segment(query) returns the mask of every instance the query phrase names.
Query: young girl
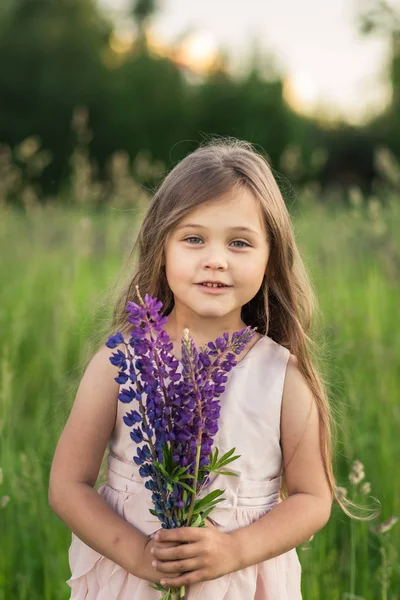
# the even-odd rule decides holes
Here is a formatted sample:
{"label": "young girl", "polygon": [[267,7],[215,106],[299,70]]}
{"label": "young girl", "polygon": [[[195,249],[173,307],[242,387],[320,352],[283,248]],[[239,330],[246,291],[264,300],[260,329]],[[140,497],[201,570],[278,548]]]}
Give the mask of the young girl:
{"label": "young girl", "polygon": [[[187,585],[187,600],[297,600],[301,598],[301,568],[295,548],[323,527],[329,519],[333,497],[337,498],[331,462],[330,414],[324,388],[310,357],[308,330],[315,299],[294,239],[288,211],[266,160],[246,142],[229,139],[208,142],[183,159],[164,179],[154,196],[138,235],[139,252],[136,272],[117,302],[110,334],[118,330],[129,336],[130,327],[125,309],[128,300],[139,302],[135,288],[161,300],[174,355],[180,359],[180,342],[184,328],[188,328],[197,346],[247,326],[257,327],[257,333],[239,357],[220,398],[221,412],[214,444],[223,453],[235,447],[240,457],[234,464],[238,477],[218,475],[212,485],[224,491],[223,499],[212,512],[205,528],[160,529],[160,522],[150,514],[151,494],[132,459],[136,447],[122,418],[127,409],[118,399],[117,369],[108,361],[112,352],[103,344],[86,368],[68,421],[57,446],[50,476],[49,499],[51,507],[73,532],[69,555],[71,600],[157,600],[162,596],[148,582],[160,582],[166,587]],[[109,442],[107,483],[94,490],[103,456]]]}

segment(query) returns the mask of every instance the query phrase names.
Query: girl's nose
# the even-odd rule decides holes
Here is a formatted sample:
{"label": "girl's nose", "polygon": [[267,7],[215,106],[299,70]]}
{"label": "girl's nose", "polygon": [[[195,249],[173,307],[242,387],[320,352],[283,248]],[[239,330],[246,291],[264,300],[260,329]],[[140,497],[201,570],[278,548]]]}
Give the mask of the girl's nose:
{"label": "girl's nose", "polygon": [[203,261],[203,268],[221,269],[226,270],[228,266],[227,260],[223,252],[217,252],[210,253],[208,257]]}

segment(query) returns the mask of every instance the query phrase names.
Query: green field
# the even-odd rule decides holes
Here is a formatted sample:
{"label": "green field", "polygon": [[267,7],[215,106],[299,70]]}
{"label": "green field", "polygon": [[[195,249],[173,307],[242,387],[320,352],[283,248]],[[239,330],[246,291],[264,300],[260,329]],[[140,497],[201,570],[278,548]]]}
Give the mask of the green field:
{"label": "green field", "polygon": [[[32,206],[26,214],[3,208],[0,212],[0,335],[0,424],[2,481],[0,485],[0,600],[61,600],[69,598],[67,554],[71,533],[50,509],[47,500],[49,470],[56,444],[74,397],[83,363],[91,348],[89,336],[101,327],[111,308],[104,291],[110,288],[135,237],[138,219],[134,210],[93,211],[86,207],[63,209],[55,205],[43,209]],[[355,192],[347,205],[332,194],[321,202],[310,192],[290,201],[297,241],[320,300],[321,315],[315,330],[321,346],[320,364],[329,387],[340,430],[335,462],[338,485],[348,488],[349,497],[372,506],[372,499],[360,493],[359,486],[351,486],[348,477],[354,459],[363,462],[367,481],[371,483],[371,494],[381,502],[381,515],[376,523],[400,515],[400,478],[397,467],[400,456],[400,329],[397,319],[400,303],[400,205],[397,195],[387,192],[383,201],[359,199]],[[370,523],[351,520],[335,506],[330,522],[308,545],[298,550],[303,569],[303,597],[307,600],[400,599],[400,523],[382,534],[372,530]]]}

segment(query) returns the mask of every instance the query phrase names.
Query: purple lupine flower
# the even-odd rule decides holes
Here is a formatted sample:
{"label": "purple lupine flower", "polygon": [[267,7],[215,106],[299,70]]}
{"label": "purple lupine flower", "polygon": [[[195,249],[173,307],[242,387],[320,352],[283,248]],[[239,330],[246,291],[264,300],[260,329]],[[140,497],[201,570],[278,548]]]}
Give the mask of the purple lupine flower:
{"label": "purple lupine flower", "polygon": [[[174,465],[186,468],[187,474],[195,476],[201,467],[204,472],[203,486],[209,481],[207,467],[214,437],[218,430],[218,420],[220,413],[219,397],[225,389],[226,375],[236,364],[236,357],[255,334],[250,326],[233,334],[230,342],[228,333],[198,351],[187,330],[182,341],[182,359],[181,364],[171,353],[173,346],[163,326],[168,319],[160,314],[162,303],[146,294],[143,302],[138,291],[142,305],[130,301],[127,306],[128,320],[132,325],[131,336],[127,344],[120,332],[110,337],[106,345],[114,349],[120,344],[125,344],[126,354],[118,350],[109,360],[120,369],[116,380],[120,385],[133,384],[120,390],[118,397],[124,403],[134,403],[139,409],[128,412],[123,418],[126,425],[132,428],[130,435],[134,443],[141,444],[132,460],[139,466],[140,476],[150,479],[144,484],[152,493],[155,510],[164,527],[174,527],[183,525],[174,509],[183,509],[189,504],[180,485],[168,483],[155,465],[163,463],[165,448],[169,448]],[[182,364],[182,375],[176,371]],[[196,480],[194,487],[199,492]]]}
{"label": "purple lupine flower", "polygon": [[136,423],[141,422],[142,418],[140,414],[135,410],[134,410],[124,416],[123,419],[126,425],[130,427]]}
{"label": "purple lupine flower", "polygon": [[119,367],[123,370],[127,369],[126,368],[126,358],[124,354],[121,350],[118,350],[116,354],[115,352],[110,359],[110,362],[115,366]]}
{"label": "purple lupine flower", "polygon": [[110,348],[115,348],[119,345],[124,342],[124,339],[122,333],[118,332],[116,334],[109,337],[107,343],[106,341],[106,346]]}
{"label": "purple lupine flower", "polygon": [[[172,348],[168,336],[161,326],[167,321],[157,313],[163,305],[146,295],[145,299],[146,305],[141,307],[131,301],[126,308],[129,313],[128,320],[134,325],[128,345],[126,343],[127,357],[118,351],[112,362],[122,369],[117,379],[119,382],[128,368],[130,381],[136,382],[136,392],[131,388],[121,390],[118,397],[123,403],[136,399],[141,407],[140,414],[135,410],[125,415],[124,422],[129,426],[140,424],[130,432],[131,437],[136,443],[147,442],[150,446],[154,455],[152,457],[148,444],[137,449],[137,456],[132,457],[136,464],[142,465],[151,459],[162,462],[164,444],[172,437],[167,430],[171,409],[164,411],[166,399],[173,394],[172,387],[181,376],[176,372],[179,362],[169,352]],[[148,483],[148,488],[154,490],[153,499],[161,521],[165,520],[165,509],[161,511],[162,503],[165,490],[162,482],[156,482],[156,470],[141,470],[141,475],[152,477],[152,483]],[[121,339],[118,333],[110,339],[110,345]],[[155,338],[146,336],[151,332],[156,334]],[[143,412],[146,416],[146,423],[141,416]],[[165,507],[170,508],[164,496]],[[169,376],[170,384],[166,386],[166,380]],[[165,525],[173,526],[173,522],[169,521]]]}
{"label": "purple lupine flower", "polygon": [[[236,364],[235,354],[239,354],[254,333],[248,328],[236,335],[232,336],[234,353],[228,353],[224,361],[219,360],[228,347],[229,337],[227,333],[213,343],[207,344],[211,351],[207,353],[203,351],[198,352],[193,341],[189,336],[189,331],[185,330],[182,342],[182,349],[183,381],[179,389],[178,418],[174,422],[175,427],[174,431],[178,443],[175,448],[174,460],[182,466],[190,465],[188,473],[196,475],[196,453],[200,445],[200,453],[198,467],[206,467],[209,463],[209,457],[213,443],[213,438],[218,430],[218,420],[220,413],[220,405],[216,399],[224,392],[227,379],[226,373]],[[212,363],[209,355],[218,355]],[[208,483],[208,476],[204,481]]]}

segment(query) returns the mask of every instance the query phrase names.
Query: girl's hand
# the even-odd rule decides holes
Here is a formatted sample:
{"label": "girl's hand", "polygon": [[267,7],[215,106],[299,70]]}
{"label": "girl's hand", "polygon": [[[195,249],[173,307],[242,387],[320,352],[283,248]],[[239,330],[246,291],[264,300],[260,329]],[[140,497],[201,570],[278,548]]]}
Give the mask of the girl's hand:
{"label": "girl's hand", "polygon": [[[155,542],[154,537],[151,539],[147,538],[143,550],[142,558],[139,562],[139,569],[132,574],[142,579],[155,583],[160,583],[160,580],[164,574],[151,565],[154,558],[152,551],[153,548],[173,548],[180,545],[175,542],[167,542],[162,544]],[[175,572],[173,576],[179,576],[180,572]],[[158,530],[162,532],[162,529]]]}
{"label": "girl's hand", "polygon": [[[157,571],[163,573],[160,582],[165,588],[182,586],[219,578],[224,575],[239,569],[237,558],[238,554],[235,550],[232,538],[228,533],[221,532],[206,518],[206,526],[201,528],[195,527],[182,527],[174,529],[160,529],[155,536],[156,544],[151,550]],[[175,541],[175,547],[165,545]]]}

